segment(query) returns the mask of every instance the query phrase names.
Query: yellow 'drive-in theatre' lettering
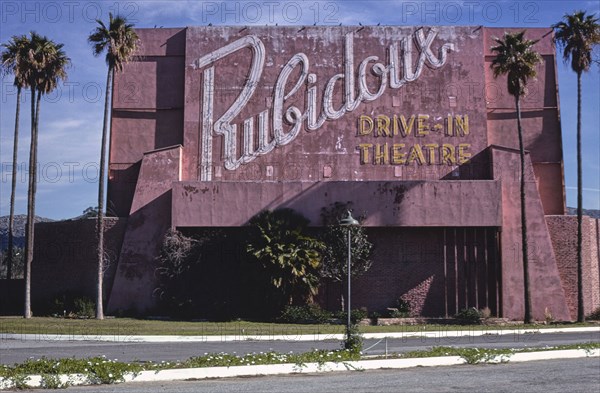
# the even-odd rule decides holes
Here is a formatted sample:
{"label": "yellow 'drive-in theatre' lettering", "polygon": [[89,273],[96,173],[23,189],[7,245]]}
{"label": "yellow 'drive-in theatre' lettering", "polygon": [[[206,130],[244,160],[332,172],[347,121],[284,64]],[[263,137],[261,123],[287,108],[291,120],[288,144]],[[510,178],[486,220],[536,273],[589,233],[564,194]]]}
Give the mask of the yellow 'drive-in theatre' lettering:
{"label": "yellow 'drive-in theatre' lettering", "polygon": [[470,151],[471,144],[460,144],[456,145],[444,143],[440,145],[435,143],[425,144],[418,144],[408,145],[401,143],[391,144],[387,143],[363,143],[356,146],[360,156],[360,164],[364,165],[368,164],[377,165],[451,165],[464,164],[468,162],[472,155]]}
{"label": "yellow 'drive-in theatre' lettering", "polygon": [[[465,138],[470,135],[469,120],[469,115],[454,114],[446,116],[431,116],[427,114],[395,114],[391,116],[380,114],[375,116],[367,115],[361,115],[358,120],[357,138],[376,138],[381,143],[361,143],[356,147],[359,152],[360,165],[448,165],[453,166],[468,163],[472,156],[471,143],[443,143],[439,138],[449,141],[448,137],[455,138]],[[401,139],[406,142],[412,137],[416,141],[424,141],[435,137],[438,143],[388,143],[379,138]]]}

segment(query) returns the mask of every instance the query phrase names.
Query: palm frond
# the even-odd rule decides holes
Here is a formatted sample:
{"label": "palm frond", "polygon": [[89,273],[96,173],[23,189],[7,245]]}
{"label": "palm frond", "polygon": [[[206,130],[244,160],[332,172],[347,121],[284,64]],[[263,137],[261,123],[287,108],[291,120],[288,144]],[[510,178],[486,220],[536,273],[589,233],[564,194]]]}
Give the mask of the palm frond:
{"label": "palm frond", "polygon": [[102,21],[97,20],[98,25],[88,38],[88,42],[93,46],[93,55],[98,56],[102,53],[106,52],[106,62],[110,69],[114,69],[119,72],[123,70],[123,65],[131,59],[137,49],[139,39],[132,24],[127,23],[127,19],[118,15],[113,17],[110,12],[108,28]]}
{"label": "palm frond", "polygon": [[578,11],[572,14],[565,14],[562,21],[551,26],[555,30],[554,41],[559,49],[562,49],[562,56],[565,63],[571,62],[571,68],[577,73],[588,71],[592,63],[592,54],[594,47],[600,44],[600,28],[599,19],[592,15],[586,15],[586,11]]}
{"label": "palm frond", "polygon": [[529,40],[525,38],[525,31],[513,33],[505,33],[502,38],[493,38],[497,45],[492,47],[491,51],[497,55],[492,61],[491,66],[495,78],[507,74],[507,87],[510,94],[516,96],[524,96],[527,92],[527,84],[529,80],[537,75],[536,67],[541,61],[541,56],[532,47],[539,41],[535,40]]}

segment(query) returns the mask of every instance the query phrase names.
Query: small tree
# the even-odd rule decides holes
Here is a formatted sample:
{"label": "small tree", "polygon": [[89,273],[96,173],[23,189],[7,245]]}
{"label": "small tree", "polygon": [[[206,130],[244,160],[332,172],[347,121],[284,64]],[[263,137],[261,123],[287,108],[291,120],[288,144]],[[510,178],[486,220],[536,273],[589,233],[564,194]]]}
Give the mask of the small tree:
{"label": "small tree", "polygon": [[[326,207],[322,208],[321,215],[323,223],[326,227],[321,236],[324,246],[321,268],[321,275],[336,282],[345,282],[348,273],[347,268],[348,253],[347,234],[349,229],[351,233],[351,277],[359,277],[370,269],[372,265],[371,255],[373,248],[373,244],[369,242],[365,229],[361,226],[344,227],[339,224],[340,219],[348,211],[351,206],[351,202],[342,203],[336,202]],[[342,293],[341,298],[341,310],[344,310],[344,297]],[[366,218],[362,216],[357,219],[362,222]]]}
{"label": "small tree", "polygon": [[90,206],[85,209],[84,209],[80,218],[96,218],[98,215],[98,207],[92,207]]}
{"label": "small tree", "polygon": [[193,304],[192,295],[189,290],[189,272],[198,256],[198,241],[184,235],[180,232],[174,229],[169,229],[164,238],[157,258],[159,265],[155,273],[158,278],[158,287],[154,290],[154,294],[158,299],[159,303],[172,313],[188,316],[190,306]]}
{"label": "small tree", "polygon": [[[12,260],[12,279],[24,279],[24,249],[21,247],[13,247]],[[8,264],[2,264],[0,267],[0,278],[8,278]],[[6,250],[3,257],[6,261],[9,257],[8,250]]]}
{"label": "small tree", "polygon": [[249,255],[259,261],[268,276],[269,281],[275,289],[282,304],[277,306],[305,304],[317,292],[320,280],[319,270],[323,245],[319,240],[306,234],[309,221],[305,217],[291,209],[279,209],[274,211],[264,211],[252,218],[249,222],[251,229],[246,249]]}

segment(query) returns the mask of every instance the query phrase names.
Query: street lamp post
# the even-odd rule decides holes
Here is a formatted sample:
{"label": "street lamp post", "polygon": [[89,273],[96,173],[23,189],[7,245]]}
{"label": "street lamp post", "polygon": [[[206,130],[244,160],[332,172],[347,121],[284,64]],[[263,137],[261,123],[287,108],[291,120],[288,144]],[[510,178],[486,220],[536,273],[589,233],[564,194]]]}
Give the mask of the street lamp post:
{"label": "street lamp post", "polygon": [[348,216],[340,221],[340,225],[347,227],[348,245],[347,275],[347,325],[346,327],[347,331],[348,336],[351,328],[351,227],[361,225],[357,220],[353,218],[350,211],[348,211]]}

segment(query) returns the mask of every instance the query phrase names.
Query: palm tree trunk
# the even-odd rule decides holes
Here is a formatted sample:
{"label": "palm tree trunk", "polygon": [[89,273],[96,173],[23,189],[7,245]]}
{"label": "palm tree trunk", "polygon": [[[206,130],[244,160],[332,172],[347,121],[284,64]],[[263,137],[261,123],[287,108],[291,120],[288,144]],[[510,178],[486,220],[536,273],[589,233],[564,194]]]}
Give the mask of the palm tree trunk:
{"label": "palm tree trunk", "polygon": [[109,106],[111,91],[111,82],[113,73],[113,69],[109,67],[107,75],[104,116],[101,146],[101,153],[100,160],[98,198],[97,234],[98,244],[97,252],[98,266],[97,276],[96,319],[104,319],[103,302],[103,285],[104,263],[104,193],[105,173],[106,159],[105,161],[106,151],[106,144],[108,129]]}
{"label": "palm tree trunk", "polygon": [[42,94],[39,90],[36,99],[36,107],[35,126],[34,163],[34,171],[33,194],[33,201],[32,205],[33,215],[33,226],[35,226],[35,207],[37,188],[37,182],[38,184],[37,178],[38,174],[37,173],[38,161],[37,156],[38,158],[38,147],[39,125],[40,104],[41,100]]}
{"label": "palm tree trunk", "polygon": [[581,141],[581,77],[582,73],[578,71],[577,76],[577,229],[577,302],[578,306],[577,311],[577,321],[581,322],[585,321],[583,298],[583,287],[582,256],[582,164]]}
{"label": "palm tree trunk", "polygon": [[16,190],[18,147],[19,125],[20,109],[21,87],[17,85],[16,109],[15,124],[13,149],[12,172],[11,186],[10,207],[8,230],[8,248],[7,271],[7,279],[12,279],[12,274],[14,247],[13,227],[14,225],[14,210]]}
{"label": "palm tree trunk", "polygon": [[531,308],[531,299],[529,279],[528,245],[527,240],[526,204],[525,179],[526,174],[525,169],[525,155],[521,122],[520,96],[515,95],[519,144],[521,173],[520,182],[520,199],[521,209],[522,247],[523,269],[524,297],[524,323],[532,323]]}
{"label": "palm tree trunk", "polygon": [[26,237],[25,262],[25,289],[24,312],[24,318],[31,318],[31,266],[33,258],[34,246],[34,231],[36,179],[37,173],[36,168],[37,162],[36,158],[37,150],[37,119],[39,119],[39,106],[41,94],[38,92],[36,100],[36,90],[33,86],[31,89],[32,96],[31,101],[31,135],[29,159],[28,199]]}

